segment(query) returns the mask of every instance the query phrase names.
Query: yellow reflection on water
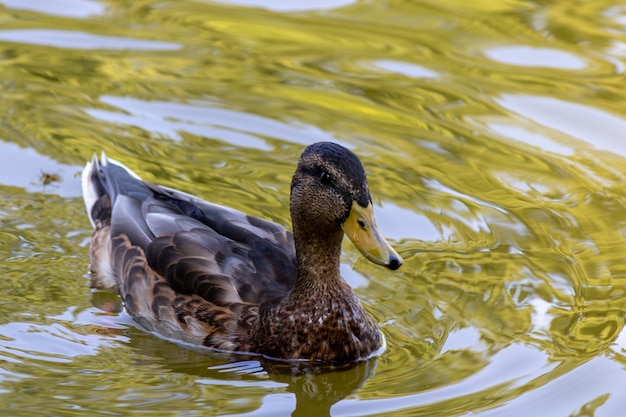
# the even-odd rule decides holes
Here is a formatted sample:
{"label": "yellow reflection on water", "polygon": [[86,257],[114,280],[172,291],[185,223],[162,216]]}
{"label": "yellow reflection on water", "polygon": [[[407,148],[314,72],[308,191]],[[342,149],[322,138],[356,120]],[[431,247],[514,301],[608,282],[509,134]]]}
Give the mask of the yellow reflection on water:
{"label": "yellow reflection on water", "polygon": [[[161,2],[89,1],[19,2],[3,1],[0,37],[0,154],[5,158],[0,170],[0,361],[0,414],[20,415],[118,412],[122,415],[218,415],[469,415],[621,415],[626,404],[620,388],[626,384],[623,326],[626,309],[626,222],[624,128],[625,9],[613,2],[444,1],[340,2],[302,9],[261,1],[249,5],[195,1]],[[287,374],[255,360],[229,361],[165,342],[136,328],[111,294],[89,292],[86,280],[90,227],[82,206],[77,174],[86,160],[102,150],[146,178],[289,226],[288,201],[290,178],[303,146],[319,140],[333,140],[352,148],[365,162],[379,223],[407,263],[395,274],[366,263],[350,245],[344,245],[343,271],[387,337],[387,351],[376,360],[343,371]],[[43,184],[42,174],[54,175],[61,180]]]}

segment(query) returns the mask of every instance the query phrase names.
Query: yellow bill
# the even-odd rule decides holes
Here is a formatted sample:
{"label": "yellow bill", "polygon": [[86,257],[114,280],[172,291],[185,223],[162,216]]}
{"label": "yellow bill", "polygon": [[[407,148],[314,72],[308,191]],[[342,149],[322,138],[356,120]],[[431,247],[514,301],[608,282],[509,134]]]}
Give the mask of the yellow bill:
{"label": "yellow bill", "polygon": [[353,201],[349,216],[342,226],[346,234],[351,241],[368,260],[393,270],[398,269],[403,263],[402,259],[383,237],[377,227],[374,220],[373,213],[372,204],[368,204],[365,208],[361,207],[356,201]]}

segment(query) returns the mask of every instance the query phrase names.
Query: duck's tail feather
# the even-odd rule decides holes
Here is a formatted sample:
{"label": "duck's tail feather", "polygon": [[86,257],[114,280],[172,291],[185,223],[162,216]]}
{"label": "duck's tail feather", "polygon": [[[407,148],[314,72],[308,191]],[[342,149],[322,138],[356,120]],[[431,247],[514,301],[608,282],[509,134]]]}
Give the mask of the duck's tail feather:
{"label": "duck's tail feather", "polygon": [[[138,176],[122,164],[109,158],[103,152],[99,161],[95,154],[91,161],[87,162],[82,174],[82,183],[83,197],[88,216],[95,230],[90,245],[91,269],[91,286],[97,288],[116,289],[120,286],[113,267],[111,248],[113,206],[118,198],[124,199],[127,195],[132,202],[132,196],[138,199],[138,203],[149,195],[147,188]],[[124,203],[120,207],[125,208]]]}
{"label": "duck's tail feather", "polygon": [[91,213],[95,204],[101,195],[103,190],[99,189],[98,185],[100,184],[94,171],[99,169],[99,162],[95,153],[92,160],[87,162],[82,172],[81,180],[82,186],[82,194],[88,216],[93,227],[95,227],[95,223]]}
{"label": "duck's tail feather", "polygon": [[103,151],[100,160],[94,155],[91,161],[87,162],[82,173],[82,185],[83,197],[87,213],[91,223],[94,228],[99,215],[99,210],[94,211],[94,208],[103,195],[109,195],[111,207],[118,195],[127,195],[142,199],[142,197],[147,197],[148,193],[140,177],[121,163],[115,160],[108,158]]}

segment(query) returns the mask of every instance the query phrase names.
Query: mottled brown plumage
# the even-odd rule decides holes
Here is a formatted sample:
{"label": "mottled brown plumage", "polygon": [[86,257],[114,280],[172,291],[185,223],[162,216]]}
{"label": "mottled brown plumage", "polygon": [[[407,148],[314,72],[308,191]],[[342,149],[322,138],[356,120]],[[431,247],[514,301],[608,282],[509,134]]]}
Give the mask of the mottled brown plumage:
{"label": "mottled brown plumage", "polygon": [[334,143],[317,143],[305,149],[293,177],[291,191],[292,235],[279,225],[210,203],[176,190],[144,182],[124,166],[105,157],[88,163],[83,173],[83,190],[88,213],[95,228],[91,246],[92,286],[118,290],[130,314],[141,326],[165,337],[222,350],[258,354],[277,359],[301,359],[324,363],[348,362],[368,358],[381,347],[381,335],[374,321],[365,311],[353,291],[339,274],[341,243],[345,232],[369,260],[396,270],[403,261],[378,233],[371,212],[371,200],[362,164],[353,153]]}

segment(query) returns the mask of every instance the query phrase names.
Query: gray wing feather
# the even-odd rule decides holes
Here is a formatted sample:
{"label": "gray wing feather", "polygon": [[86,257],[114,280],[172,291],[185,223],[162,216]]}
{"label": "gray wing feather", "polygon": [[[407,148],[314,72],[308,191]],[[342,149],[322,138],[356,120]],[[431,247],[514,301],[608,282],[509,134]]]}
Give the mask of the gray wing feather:
{"label": "gray wing feather", "polygon": [[130,240],[144,250],[149,266],[158,274],[165,277],[175,291],[184,294],[196,294],[211,302],[221,305],[236,302],[262,303],[280,298],[288,292],[295,278],[295,252],[292,235],[279,225],[264,220],[251,217],[235,210],[204,201],[184,193],[162,187],[149,185],[155,197],[149,197],[140,203],[140,208],[127,197],[114,204],[122,203],[122,209],[114,212],[114,217],[119,214],[125,219],[113,222],[128,235]]}

